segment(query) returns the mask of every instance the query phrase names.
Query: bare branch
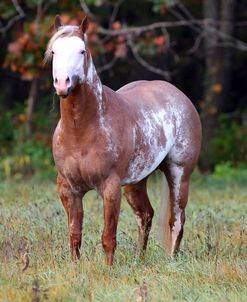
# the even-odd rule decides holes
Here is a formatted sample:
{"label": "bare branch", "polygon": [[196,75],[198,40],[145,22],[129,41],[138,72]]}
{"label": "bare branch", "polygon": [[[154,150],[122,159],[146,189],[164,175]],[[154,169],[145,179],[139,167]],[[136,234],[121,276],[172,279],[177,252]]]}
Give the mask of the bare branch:
{"label": "bare branch", "polygon": [[125,28],[118,30],[114,30],[106,29],[102,27],[99,27],[98,32],[102,34],[114,37],[121,35],[126,35],[124,36],[131,34],[139,35],[145,32],[166,27],[166,28],[173,27],[179,27],[186,26],[194,24],[198,24],[203,25],[204,21],[205,20],[196,20],[192,21],[188,20],[179,20],[181,21],[176,21],[158,22],[143,26],[135,27],[131,27]]}
{"label": "bare branch", "polygon": [[109,62],[105,64],[104,65],[97,68],[97,72],[100,73],[102,72],[110,69],[114,66],[118,59],[117,57],[113,57],[113,59]]}
{"label": "bare branch", "polygon": [[[176,11],[172,8],[169,9],[175,17],[179,19],[180,20],[186,20],[192,22],[189,26],[190,27],[196,32],[200,34],[199,35],[195,42],[193,47],[192,48],[189,52],[194,52],[199,46],[203,36],[205,36],[205,33],[201,34],[204,26],[204,31],[208,31],[212,34],[218,35],[222,40],[226,40],[222,43],[229,46],[229,47],[233,47],[242,51],[247,51],[247,43],[244,42],[230,35],[228,35],[223,32],[217,28],[215,26],[213,22],[216,20],[210,19],[204,19],[204,24],[202,23],[194,23],[195,19],[193,16],[181,2],[180,3],[179,1],[178,6],[185,16],[190,19],[185,19],[182,14]],[[219,25],[222,22],[218,22]]]}
{"label": "bare branch", "polygon": [[2,35],[6,34],[7,31],[17,22],[25,17],[25,14],[23,10],[19,4],[17,0],[12,0],[12,2],[18,14],[19,15],[17,15],[13,17],[8,21],[7,25],[1,28],[0,27],[0,32]]}
{"label": "bare branch", "polygon": [[95,20],[96,22],[97,18],[91,11],[86,3],[86,1],[84,0],[80,0],[80,3],[81,7],[86,15],[92,20]]}
{"label": "bare branch", "polygon": [[187,52],[189,54],[195,53],[199,48],[200,45],[204,38],[206,33],[204,31],[200,33],[197,37],[193,45]]}
{"label": "bare branch", "polygon": [[235,23],[235,27],[242,27],[247,26],[247,21],[240,21]]}
{"label": "bare branch", "polygon": [[121,5],[124,1],[125,0],[118,0],[115,5],[111,16],[110,18],[108,27],[111,28],[112,23],[114,22],[118,13],[119,9]]}
{"label": "bare branch", "polygon": [[[170,9],[169,7],[169,10],[175,18],[176,17],[179,20],[187,21],[188,22],[187,26],[188,26],[194,30],[194,31],[200,33],[198,32],[202,32],[201,31],[200,27],[199,27],[195,25],[199,25],[199,26],[203,24],[204,23],[199,24],[197,23],[195,17],[194,19],[192,15],[192,18],[187,19],[187,15],[186,13],[186,18],[179,12],[171,7]],[[183,10],[184,12],[184,9]]]}
{"label": "bare branch", "polygon": [[170,80],[170,73],[161,69],[157,68],[150,64],[145,60],[141,57],[136,46],[134,44],[131,38],[129,36],[127,39],[127,43],[131,50],[133,54],[133,55],[138,63],[148,70],[156,74],[160,75],[166,79],[166,80]]}
{"label": "bare branch", "polygon": [[44,6],[43,11],[45,13],[47,11],[51,4],[51,1],[47,1]]}
{"label": "bare branch", "polygon": [[15,7],[15,8],[19,15],[24,17],[25,15],[24,11],[23,10],[19,4],[17,0],[12,0],[12,2]]}
{"label": "bare branch", "polygon": [[205,31],[207,31],[211,33],[211,34],[218,35],[223,41],[225,40],[224,44],[225,43],[232,43],[232,47],[233,47],[242,51],[247,51],[247,43],[244,42],[236,38],[221,31],[216,28],[212,25],[212,21],[214,20],[207,19],[204,25],[205,27]]}
{"label": "bare branch", "polygon": [[189,20],[195,20],[194,16],[190,13],[190,12],[180,0],[178,3],[179,4],[177,4],[180,9]]}

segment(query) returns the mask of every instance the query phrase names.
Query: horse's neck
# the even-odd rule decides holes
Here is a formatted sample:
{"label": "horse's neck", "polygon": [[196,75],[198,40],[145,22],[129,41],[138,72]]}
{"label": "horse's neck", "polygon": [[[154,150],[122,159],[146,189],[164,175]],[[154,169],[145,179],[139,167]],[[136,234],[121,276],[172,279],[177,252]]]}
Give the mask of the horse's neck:
{"label": "horse's neck", "polygon": [[94,66],[91,59],[90,60],[88,66],[86,78],[85,82],[76,86],[71,93],[65,100],[61,99],[60,103],[61,111],[61,120],[63,127],[69,128],[72,131],[86,131],[87,128],[93,124],[98,124],[98,127],[102,125],[104,117],[104,109],[105,105],[103,93],[103,88]]}

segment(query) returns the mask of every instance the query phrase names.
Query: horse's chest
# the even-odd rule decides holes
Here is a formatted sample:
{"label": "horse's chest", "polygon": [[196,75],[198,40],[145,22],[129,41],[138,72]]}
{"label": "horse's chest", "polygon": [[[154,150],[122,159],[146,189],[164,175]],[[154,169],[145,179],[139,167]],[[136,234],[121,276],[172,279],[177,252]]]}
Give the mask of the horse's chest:
{"label": "horse's chest", "polygon": [[94,188],[98,186],[101,180],[102,173],[105,169],[104,164],[107,161],[101,160],[102,156],[96,152],[88,151],[83,153],[78,151],[79,152],[63,152],[62,156],[58,156],[54,155],[56,166],[59,172],[68,182],[72,187],[77,188],[81,187]]}

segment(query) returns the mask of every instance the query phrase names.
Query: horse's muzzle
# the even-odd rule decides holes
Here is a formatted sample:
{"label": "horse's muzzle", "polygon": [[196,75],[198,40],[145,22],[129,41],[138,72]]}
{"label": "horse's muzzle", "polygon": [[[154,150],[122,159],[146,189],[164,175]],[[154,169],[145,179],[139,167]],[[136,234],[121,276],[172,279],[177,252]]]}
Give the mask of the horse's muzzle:
{"label": "horse's muzzle", "polygon": [[71,90],[71,81],[69,77],[68,77],[65,79],[56,77],[54,80],[54,87],[56,91],[57,95],[63,98],[65,98],[70,94]]}

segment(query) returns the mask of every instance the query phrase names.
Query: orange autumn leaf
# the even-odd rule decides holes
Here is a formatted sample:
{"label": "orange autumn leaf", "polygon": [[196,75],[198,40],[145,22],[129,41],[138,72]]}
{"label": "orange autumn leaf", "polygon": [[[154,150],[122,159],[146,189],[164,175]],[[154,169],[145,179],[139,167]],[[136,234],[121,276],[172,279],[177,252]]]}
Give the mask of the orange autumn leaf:
{"label": "orange autumn leaf", "polygon": [[112,23],[112,29],[117,30],[121,29],[122,28],[122,24],[118,21],[114,21],[116,22]]}
{"label": "orange autumn leaf", "polygon": [[10,69],[14,72],[16,72],[18,70],[18,66],[14,63],[11,63],[10,65]]}
{"label": "orange autumn leaf", "polygon": [[211,89],[214,93],[219,94],[222,92],[223,88],[221,83],[216,83],[212,85],[211,88]]}
{"label": "orange autumn leaf", "polygon": [[21,35],[17,40],[13,42],[8,45],[8,51],[14,54],[18,57],[22,56],[21,55],[22,50],[28,43],[30,39],[30,37],[28,33],[25,33]]}
{"label": "orange autumn leaf", "polygon": [[35,35],[37,33],[38,29],[37,23],[31,23],[29,26],[29,32],[33,35]]}
{"label": "orange autumn leaf", "polygon": [[63,25],[69,24],[71,19],[70,16],[66,15],[60,15],[61,21]]}
{"label": "orange autumn leaf", "polygon": [[97,27],[98,26],[97,23],[94,22],[90,22],[88,28],[88,33],[92,33]]}
{"label": "orange autumn leaf", "polygon": [[159,36],[158,36],[154,38],[154,44],[158,46],[161,46],[165,44],[166,40],[165,36],[163,35]]}
{"label": "orange autumn leaf", "polygon": [[21,124],[23,124],[27,122],[27,115],[25,114],[19,114],[17,117],[17,122]]}
{"label": "orange autumn leaf", "polygon": [[21,55],[21,50],[22,48],[19,42],[17,41],[13,42],[8,45],[8,50],[9,52],[14,54],[18,57],[22,56]]}
{"label": "orange autumn leaf", "polygon": [[168,11],[166,7],[164,6],[160,8],[160,14],[163,15],[167,14]]}
{"label": "orange autumn leaf", "polygon": [[159,52],[164,52],[165,50],[166,41],[166,37],[163,35],[161,35],[154,38],[154,43],[158,48]]}
{"label": "orange autumn leaf", "polygon": [[33,79],[34,77],[33,71],[32,73],[30,70],[26,70],[22,72],[21,78],[25,80],[29,80],[29,81]]}
{"label": "orange autumn leaf", "polygon": [[218,110],[216,106],[211,106],[207,109],[209,110],[207,110],[210,115],[215,115],[216,114]]}
{"label": "orange autumn leaf", "polygon": [[112,42],[105,44],[104,47],[108,52],[112,52],[114,50],[115,46],[116,45]]}

